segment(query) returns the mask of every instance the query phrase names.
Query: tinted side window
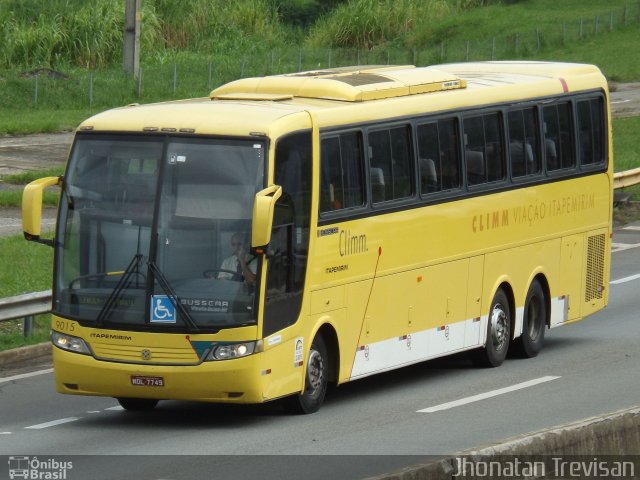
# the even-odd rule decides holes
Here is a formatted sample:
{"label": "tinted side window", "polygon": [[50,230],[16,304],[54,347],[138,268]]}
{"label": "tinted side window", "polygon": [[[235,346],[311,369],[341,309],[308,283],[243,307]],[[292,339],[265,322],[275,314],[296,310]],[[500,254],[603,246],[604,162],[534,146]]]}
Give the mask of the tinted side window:
{"label": "tinted side window", "polygon": [[552,105],[543,107],[544,131],[545,135],[544,142],[545,157],[548,171],[575,167],[575,156],[572,135],[571,106],[569,102]]}
{"label": "tinted side window", "polygon": [[365,204],[362,145],[360,132],[348,132],[332,137],[324,138],[321,143],[321,177],[320,212],[332,211],[360,206]]}
{"label": "tinted side window", "polygon": [[465,157],[467,172],[467,180],[469,185],[473,185],[505,179],[505,168],[502,141],[500,116],[497,112],[464,119],[465,151]]}
{"label": "tinted side window", "polygon": [[368,135],[369,145],[369,155],[372,196],[373,203],[409,197],[413,194],[412,179],[413,161],[410,153],[411,147],[408,125],[389,129],[372,132]]}
{"label": "tinted side window", "polygon": [[603,163],[605,159],[604,120],[602,97],[593,99],[580,101],[577,104],[579,136],[580,160],[580,164],[585,165]]}
{"label": "tinted side window", "polygon": [[461,170],[458,146],[458,136],[455,119],[444,119],[428,124],[420,125],[417,130],[418,148],[419,187],[421,194],[457,188],[461,186],[460,174]]}
{"label": "tinted side window", "polygon": [[513,178],[529,175],[541,173],[541,158],[539,147],[536,110],[532,108],[525,109],[509,112],[508,117],[509,141],[509,155],[512,174]]}

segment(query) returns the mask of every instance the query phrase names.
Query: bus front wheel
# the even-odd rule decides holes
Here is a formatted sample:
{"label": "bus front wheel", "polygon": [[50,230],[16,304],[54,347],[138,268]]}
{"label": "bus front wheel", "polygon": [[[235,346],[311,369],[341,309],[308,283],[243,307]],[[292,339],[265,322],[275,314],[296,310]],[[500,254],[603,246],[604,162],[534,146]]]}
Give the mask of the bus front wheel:
{"label": "bus front wheel", "polygon": [[488,319],[486,344],[484,349],[480,355],[480,364],[489,367],[497,367],[501,365],[506,357],[509,346],[511,333],[511,312],[507,296],[501,288],[496,293],[491,303]]}
{"label": "bus front wheel", "polygon": [[149,411],[154,409],[158,402],[158,400],[154,399],[147,399],[131,398],[119,397],[117,399],[119,403],[125,410],[138,412],[145,411]]}
{"label": "bus front wheel", "polygon": [[302,414],[309,414],[318,411],[324,399],[327,389],[329,368],[327,350],[325,343],[322,336],[317,336],[313,341],[310,349],[308,359],[306,363],[304,392],[284,399],[284,405],[286,410],[291,413]]}

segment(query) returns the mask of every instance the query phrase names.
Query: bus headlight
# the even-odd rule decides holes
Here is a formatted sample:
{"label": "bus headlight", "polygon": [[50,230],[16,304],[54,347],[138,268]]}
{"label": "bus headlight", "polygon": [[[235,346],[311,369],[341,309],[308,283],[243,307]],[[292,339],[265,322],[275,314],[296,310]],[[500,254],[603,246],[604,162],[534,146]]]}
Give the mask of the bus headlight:
{"label": "bus headlight", "polygon": [[82,339],[77,337],[64,334],[58,332],[52,331],[51,336],[52,344],[64,350],[88,355],[91,354],[90,350],[87,344]]}
{"label": "bus headlight", "polygon": [[256,341],[252,342],[246,342],[231,344],[221,345],[214,347],[204,360],[207,361],[223,360],[244,357],[253,354],[256,350]]}

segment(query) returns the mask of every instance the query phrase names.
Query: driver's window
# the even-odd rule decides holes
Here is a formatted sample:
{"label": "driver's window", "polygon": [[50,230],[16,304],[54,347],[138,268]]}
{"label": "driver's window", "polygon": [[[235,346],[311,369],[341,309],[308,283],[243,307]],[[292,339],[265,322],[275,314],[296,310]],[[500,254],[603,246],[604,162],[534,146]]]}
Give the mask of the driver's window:
{"label": "driver's window", "polygon": [[295,323],[300,311],[308,254],[311,189],[311,132],[292,134],[277,143],[274,173],[274,184],[282,186],[283,194],[276,204],[269,250],[265,304],[263,337]]}

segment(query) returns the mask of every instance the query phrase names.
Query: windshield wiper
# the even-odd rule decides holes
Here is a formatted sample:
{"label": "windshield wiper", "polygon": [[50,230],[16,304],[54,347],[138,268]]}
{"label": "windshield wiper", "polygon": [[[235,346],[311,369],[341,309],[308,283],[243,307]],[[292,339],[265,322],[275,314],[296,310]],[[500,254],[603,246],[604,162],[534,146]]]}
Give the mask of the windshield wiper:
{"label": "windshield wiper", "polygon": [[177,294],[170,284],[168,280],[162,272],[153,261],[149,261],[148,264],[150,271],[157,280],[160,286],[172,303],[182,316],[189,331],[198,331],[199,329],[193,318],[179,300]]}
{"label": "windshield wiper", "polygon": [[133,274],[140,274],[137,270],[139,264],[144,255],[141,254],[135,254],[130,263],[123,273],[120,279],[107,299],[96,319],[96,325],[101,327],[105,320],[110,314],[122,293],[130,285]]}

